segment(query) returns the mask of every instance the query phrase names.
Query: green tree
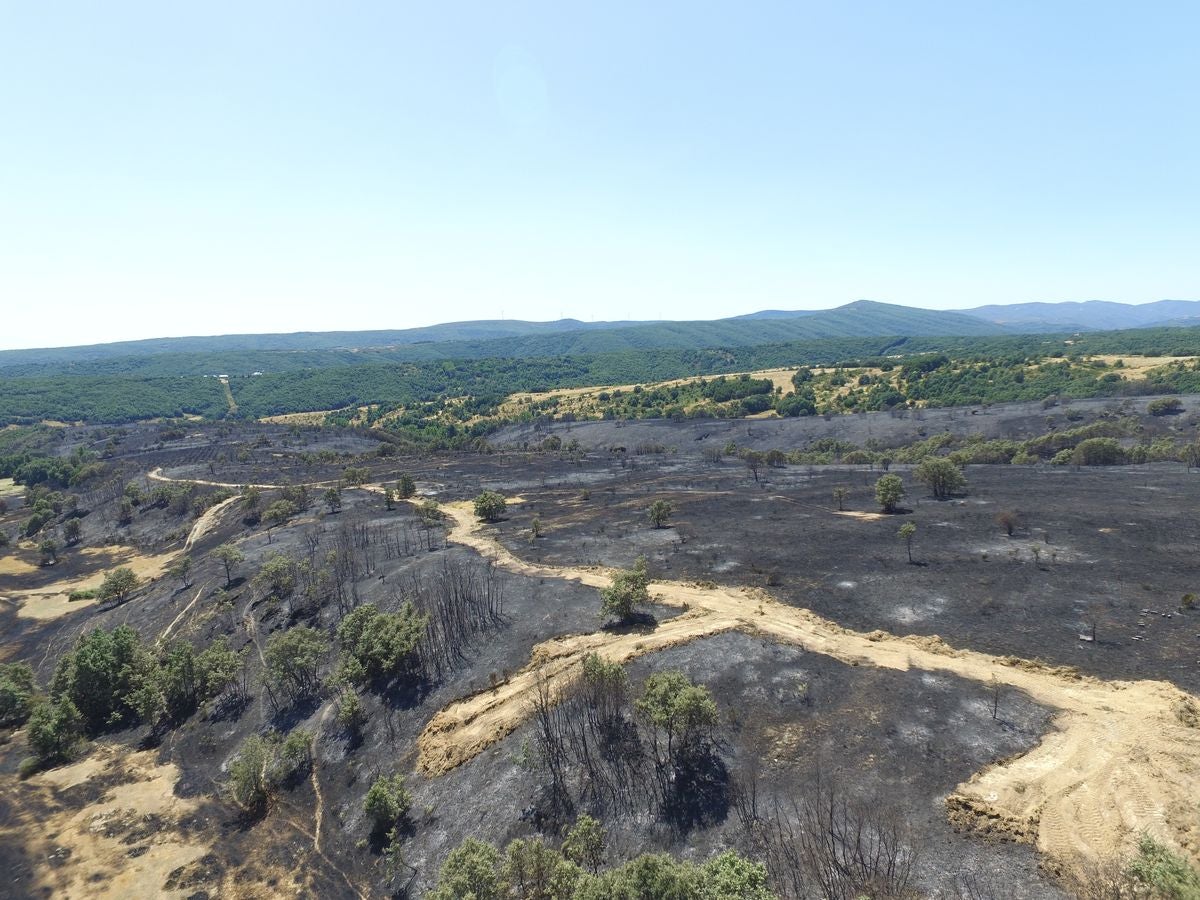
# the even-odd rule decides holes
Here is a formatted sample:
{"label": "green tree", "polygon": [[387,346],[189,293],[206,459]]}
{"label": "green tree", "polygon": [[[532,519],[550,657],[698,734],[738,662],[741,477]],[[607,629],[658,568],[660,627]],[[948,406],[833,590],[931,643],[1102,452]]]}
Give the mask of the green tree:
{"label": "green tree", "polygon": [[82,532],[81,521],[77,518],[69,518],[63,525],[63,536],[68,546],[73,546],[79,543],[81,539]]}
{"label": "green tree", "polygon": [[342,670],[346,680],[355,683],[366,681],[379,683],[414,672],[417,664],[416,651],[428,625],[428,616],[419,613],[411,602],[406,602],[398,612],[382,614],[374,604],[364,604],[344,617],[337,627],[338,640],[345,657],[342,663]]}
{"label": "green tree", "polygon": [[879,478],[876,483],[875,490],[876,499],[885,513],[894,513],[904,496],[905,492],[902,480],[898,475],[888,474]]}
{"label": "green tree", "polygon": [[601,609],[600,614],[602,618],[615,618],[621,621],[627,621],[633,616],[638,606],[649,603],[647,564],[644,557],[638,557],[632,569],[615,573],[609,586],[601,589]]}
{"label": "green tree", "polygon": [[214,549],[213,553],[223,564],[226,574],[226,585],[231,587],[234,570],[246,559],[241,550],[231,543],[224,543]]}
{"label": "green tree", "polygon": [[408,499],[414,496],[416,490],[413,478],[409,474],[405,473],[400,476],[397,483],[396,492],[399,498],[404,499]]}
{"label": "green tree", "polygon": [[263,516],[271,527],[275,527],[284,523],[296,515],[300,511],[293,501],[285,499],[279,499],[269,505],[264,512]]}
{"label": "green tree", "polygon": [[331,514],[335,514],[340,511],[342,504],[341,491],[336,487],[330,487],[323,493],[323,499],[328,507]]}
{"label": "green tree", "polygon": [[833,498],[837,504],[838,510],[840,511],[844,511],[844,505],[849,493],[847,488],[840,486],[833,489]]}
{"label": "green tree", "polygon": [[296,562],[286,555],[276,553],[271,555],[264,561],[252,580],[255,589],[264,597],[273,597],[277,599],[286,599],[294,592],[297,578]]}
{"label": "green tree", "polygon": [[103,602],[123,600],[134,590],[138,587],[140,582],[138,577],[129,567],[120,567],[107,573],[97,591],[97,598]]}
{"label": "green tree", "polygon": [[347,686],[342,691],[339,697],[338,705],[337,722],[355,742],[361,739],[363,728],[367,720],[367,712],[357,692],[351,687]]}
{"label": "green tree", "polygon": [[39,549],[42,559],[42,565],[49,565],[57,562],[57,553],[59,549],[59,543],[54,537],[48,537],[39,542]]}
{"label": "green tree", "polygon": [[50,694],[53,699],[67,698],[73,703],[89,733],[137,721],[140,694],[147,679],[154,675],[155,662],[138,635],[131,627],[123,625],[108,631],[98,628],[82,635],[73,648],[62,655],[51,680]]}
{"label": "green tree", "polygon": [[290,629],[272,634],[267,642],[265,653],[267,681],[272,688],[281,690],[291,699],[312,695],[319,686],[319,669],[321,661],[328,648],[327,641],[323,634],[308,626],[296,626]]}
{"label": "green tree", "polygon": [[910,522],[906,522],[899,527],[898,536],[905,542],[909,563],[913,563],[912,552],[912,543],[917,529],[915,523]]}
{"label": "green tree", "polygon": [[272,781],[285,784],[307,773],[312,766],[312,748],[313,734],[305,729],[297,728],[288,734],[276,752],[271,775]]}
{"label": "green tree", "polygon": [[507,845],[502,873],[504,881],[514,896],[528,900],[556,900],[573,897],[577,885],[584,875],[580,868],[538,839],[516,839]]}
{"label": "green tree", "polygon": [[494,522],[500,519],[506,510],[506,502],[503,496],[493,491],[483,491],[474,499],[474,510],[477,518],[487,522]]}
{"label": "green tree", "polygon": [[562,853],[570,861],[594,874],[598,872],[600,866],[603,862],[607,838],[605,830],[599,821],[585,813],[580,815],[565,837],[562,847]]}
{"label": "green tree", "polygon": [[68,760],[73,756],[81,741],[81,717],[79,711],[68,697],[60,697],[53,700],[42,700],[34,705],[29,716],[27,730],[28,743],[38,762],[44,765]]}
{"label": "green tree", "polygon": [[668,522],[674,511],[673,504],[669,501],[660,499],[654,501],[649,508],[648,513],[649,519],[655,529],[663,528]]}
{"label": "green tree", "polygon": [[193,562],[190,556],[185,555],[174,561],[168,570],[168,574],[172,577],[180,579],[184,588],[190,587],[191,583],[190,575],[193,566]]}
{"label": "green tree", "polygon": [[428,894],[429,900],[502,900],[511,896],[499,874],[502,854],[492,845],[472,838],[468,838],[448,854],[440,870],[436,887]]}
{"label": "green tree", "polygon": [[385,508],[390,511],[395,508],[396,497],[394,489],[390,487],[386,487],[384,491],[384,496]]}
{"label": "green tree", "polygon": [[962,470],[951,460],[944,457],[929,456],[920,462],[913,472],[916,477],[928,486],[936,499],[944,500],[965,490],[967,482]]}
{"label": "green tree", "polygon": [[269,776],[269,770],[273,761],[271,750],[265,739],[258,735],[251,735],[244,740],[236,756],[229,766],[229,790],[234,802],[247,811],[260,811],[269,801],[272,786]]}
{"label": "green tree", "polygon": [[653,673],[645,681],[642,697],[636,701],[636,708],[649,722],[666,733],[668,754],[673,760],[695,751],[718,721],[717,708],[709,691],[702,686],[693,684],[683,673],[676,671]]}
{"label": "green tree", "polygon": [[371,824],[373,833],[382,834],[395,827],[400,820],[406,815],[411,806],[411,796],[407,789],[402,775],[397,774],[392,776],[378,776],[371,785],[364,799],[364,811]]}
{"label": "green tree", "polygon": [[0,664],[0,727],[10,727],[22,725],[28,718],[32,709],[35,690],[33,669],[25,663]]}
{"label": "green tree", "polygon": [[364,467],[347,467],[343,473],[343,481],[350,486],[360,486],[366,483],[369,478],[369,470]]}

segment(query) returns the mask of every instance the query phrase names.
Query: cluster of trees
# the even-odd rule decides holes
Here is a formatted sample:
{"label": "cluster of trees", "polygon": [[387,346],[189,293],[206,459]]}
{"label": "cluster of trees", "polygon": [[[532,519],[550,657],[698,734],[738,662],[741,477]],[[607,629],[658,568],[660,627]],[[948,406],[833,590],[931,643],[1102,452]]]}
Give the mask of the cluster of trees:
{"label": "cluster of trees", "polygon": [[175,641],[163,647],[147,646],[131,627],[121,625],[111,630],[96,629],[86,633],[59,660],[45,697],[35,696],[31,672],[8,666],[0,675],[0,710],[7,708],[14,722],[28,718],[30,747],[41,765],[69,758],[85,736],[93,736],[107,730],[139,723],[157,726],[179,722],[195,711],[203,702],[245,693],[243,657],[220,638],[200,652],[187,641]]}
{"label": "cluster of trees", "polygon": [[437,884],[428,896],[433,900],[458,900],[469,897],[479,900],[607,900],[611,898],[689,900],[771,900],[776,896],[768,889],[766,868],[729,850],[702,864],[685,863],[665,854],[643,854],[618,867],[600,872],[606,849],[606,832],[595,819],[583,814],[556,848],[536,839],[515,839],[502,850],[484,842],[469,838],[451,852],[440,870]]}

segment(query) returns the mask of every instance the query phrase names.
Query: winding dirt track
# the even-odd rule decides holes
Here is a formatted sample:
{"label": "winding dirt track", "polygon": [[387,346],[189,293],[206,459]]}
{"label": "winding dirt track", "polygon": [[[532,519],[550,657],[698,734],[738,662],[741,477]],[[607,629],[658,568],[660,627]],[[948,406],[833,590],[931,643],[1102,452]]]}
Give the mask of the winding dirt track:
{"label": "winding dirt track", "polygon": [[[1195,812],[1195,798],[1200,795],[1200,729],[1186,725],[1178,711],[1196,700],[1165,681],[1104,681],[1024,660],[952,648],[938,638],[854,632],[805,610],[784,605],[761,591],[658,581],[651,587],[657,601],[689,610],[644,634],[597,633],[553,639],[536,646],[526,667],[494,687],[451,704],[434,717],[419,738],[419,769],[431,778],[453,770],[518,727],[530,715],[530,700],[541,678],[555,692],[575,678],[584,656],[592,651],[617,662],[732,629],[801,646],[850,664],[943,672],[987,683],[992,681],[1024,691],[1040,703],[1058,710],[1053,730],[1029,753],[992,765],[958,786],[946,800],[948,814],[957,825],[1034,844],[1053,864],[1068,867],[1129,852],[1138,835],[1146,832],[1181,849],[1193,861],[1200,860],[1200,825]],[[534,577],[568,579],[599,588],[608,584],[612,573],[601,569],[543,566],[523,561],[482,531],[467,503],[443,506],[451,525],[450,540],[473,548],[510,572]]]}

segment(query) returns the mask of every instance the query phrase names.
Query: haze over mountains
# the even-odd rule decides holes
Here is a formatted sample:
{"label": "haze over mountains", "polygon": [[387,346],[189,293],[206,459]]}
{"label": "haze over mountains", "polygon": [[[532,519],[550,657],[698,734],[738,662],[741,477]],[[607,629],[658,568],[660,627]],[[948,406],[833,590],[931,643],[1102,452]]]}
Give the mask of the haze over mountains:
{"label": "haze over mountains", "polygon": [[392,361],[491,357],[552,356],[673,348],[696,349],[843,337],[906,336],[966,336],[1075,331],[1096,331],[1159,326],[1200,324],[1200,301],[1165,300],[1141,305],[1101,301],[994,305],[954,311],[932,310],[861,300],[828,310],[767,310],[712,321],[615,321],[585,322],[574,319],[540,322],[493,320],[448,323],[425,327],[395,330],[258,334],[164,338],[64,348],[0,351],[0,368],[19,374],[81,366],[102,367],[107,362],[166,354],[261,353],[312,351],[348,352],[389,349]]}

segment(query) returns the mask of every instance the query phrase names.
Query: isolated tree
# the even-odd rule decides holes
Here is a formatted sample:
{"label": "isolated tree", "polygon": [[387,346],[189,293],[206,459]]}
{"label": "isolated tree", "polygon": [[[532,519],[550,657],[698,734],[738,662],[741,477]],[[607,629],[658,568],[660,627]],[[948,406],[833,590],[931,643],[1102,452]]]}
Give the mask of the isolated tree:
{"label": "isolated tree", "polygon": [[531,539],[537,539],[543,534],[544,530],[540,517],[535,516],[531,522],[530,527],[530,533]]}
{"label": "isolated tree", "polygon": [[485,522],[494,522],[500,519],[506,509],[506,502],[503,496],[493,491],[483,491],[474,499],[474,510],[477,517]]}
{"label": "isolated tree", "polygon": [[402,775],[397,774],[393,776],[378,776],[371,785],[364,799],[364,811],[372,826],[372,832],[378,834],[384,833],[395,827],[407,813],[411,806],[411,796],[407,789]]}
{"label": "isolated tree", "polygon": [[180,579],[184,588],[190,587],[191,583],[190,576],[193,564],[193,562],[190,556],[184,555],[174,562],[169,568],[168,573],[173,577]]}
{"label": "isolated tree", "polygon": [[660,499],[654,501],[649,508],[648,512],[648,516],[654,528],[659,529],[665,527],[674,511],[673,504],[667,500]]}
{"label": "isolated tree", "polygon": [[844,511],[844,503],[848,496],[849,492],[847,488],[840,486],[833,489],[833,498],[837,504],[839,511]]}
{"label": "isolated tree", "polygon": [[233,572],[245,559],[244,555],[241,550],[232,544],[224,543],[214,549],[213,553],[223,564],[226,574],[226,586],[231,585]]}
{"label": "isolated tree", "polygon": [[894,513],[905,494],[903,483],[899,475],[887,474],[878,479],[875,486],[875,496],[883,511],[889,513]]}
{"label": "isolated tree", "polygon": [[954,494],[962,492],[966,486],[966,479],[961,470],[955,463],[944,457],[926,457],[914,470],[915,476],[928,486],[936,499],[945,500]]}
{"label": "isolated tree", "polygon": [[50,565],[57,562],[57,553],[59,549],[59,543],[54,537],[47,537],[39,543],[39,550],[42,559],[41,561],[42,565]]}
{"label": "isolated tree", "polygon": [[765,454],[759,451],[751,450],[747,450],[743,452],[743,459],[745,464],[752,474],[756,483],[759,483],[759,475],[762,467],[765,463]]}
{"label": "isolated tree", "polygon": [[352,740],[357,743],[362,738],[362,730],[367,721],[367,711],[354,687],[346,686],[339,696],[338,705],[337,722],[346,732]]}
{"label": "isolated tree", "polygon": [[644,557],[639,556],[631,570],[617,572],[613,577],[610,586],[600,589],[601,599],[601,609],[600,614],[602,618],[615,618],[622,622],[631,619],[638,606],[649,603],[647,564]]}
{"label": "isolated tree", "polygon": [[120,567],[106,574],[106,575],[97,591],[97,598],[103,602],[123,600],[130,593],[139,586],[140,581],[137,575],[127,567]]}
{"label": "isolated tree", "polygon": [[323,499],[332,515],[340,511],[342,504],[341,491],[336,487],[330,487],[323,493]]}
{"label": "isolated tree", "polygon": [[912,550],[912,543],[917,529],[915,524],[911,522],[906,522],[899,527],[898,536],[905,542],[909,563],[913,563]]}
{"label": "isolated tree", "polygon": [[693,684],[681,671],[656,672],[646,679],[642,697],[635,702],[637,710],[666,735],[668,757],[677,764],[699,750],[704,740],[718,721],[717,707],[709,691],[702,686]]}
{"label": "isolated tree", "polygon": [[394,489],[390,487],[386,487],[384,491],[384,496],[385,508],[390,511],[395,508],[396,495]]}
{"label": "isolated tree", "polygon": [[121,500],[118,509],[118,515],[117,520],[119,525],[126,526],[132,523],[134,516],[134,507],[132,502],[126,497]]}
{"label": "isolated tree", "polygon": [[79,518],[70,518],[63,524],[63,536],[68,546],[74,546],[80,542],[82,530]]}
{"label": "isolated tree", "polygon": [[415,482],[409,474],[405,473],[400,476],[397,482],[396,491],[399,498],[404,499],[408,499],[415,495]]}

